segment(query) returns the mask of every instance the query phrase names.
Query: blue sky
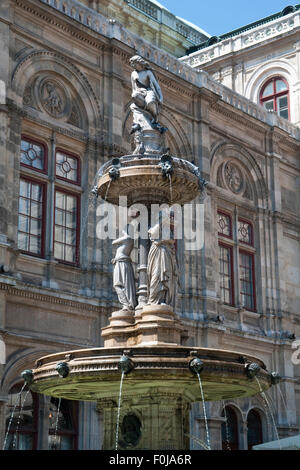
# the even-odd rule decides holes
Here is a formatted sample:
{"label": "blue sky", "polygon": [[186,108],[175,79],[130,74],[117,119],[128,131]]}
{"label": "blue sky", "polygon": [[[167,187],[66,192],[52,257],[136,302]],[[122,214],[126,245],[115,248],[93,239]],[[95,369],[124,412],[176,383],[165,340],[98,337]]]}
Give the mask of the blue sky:
{"label": "blue sky", "polygon": [[289,5],[295,5],[299,2],[289,2],[289,0],[215,0],[209,1],[205,0],[157,0],[164,6],[174,14],[187,20],[195,24],[207,32],[212,35],[219,35],[223,34],[260,19],[278,12]]}

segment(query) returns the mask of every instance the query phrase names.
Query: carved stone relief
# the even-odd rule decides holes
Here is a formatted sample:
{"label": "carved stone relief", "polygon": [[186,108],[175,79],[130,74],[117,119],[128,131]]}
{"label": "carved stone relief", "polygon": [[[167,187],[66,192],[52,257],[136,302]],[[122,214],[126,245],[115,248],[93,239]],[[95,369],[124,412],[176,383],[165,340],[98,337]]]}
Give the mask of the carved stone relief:
{"label": "carved stone relief", "polygon": [[72,109],[68,123],[69,123],[76,127],[81,128],[82,126],[81,118],[79,110],[78,110],[76,105],[72,104]]}
{"label": "carved stone relief", "polygon": [[240,194],[242,193],[244,189],[245,181],[242,171],[240,169],[236,164],[229,160],[223,166],[223,171],[224,179],[225,183],[230,190],[234,193],[236,194]]}
{"label": "carved stone relief", "polygon": [[68,88],[63,82],[62,80],[56,77],[41,75],[26,86],[23,96],[23,106],[28,107],[35,108],[51,117],[71,124],[81,129],[82,123],[81,114],[75,98],[73,98]]}
{"label": "carved stone relief", "polygon": [[218,169],[217,174],[217,185],[226,189],[237,195],[239,195],[251,200],[253,200],[253,192],[247,176],[243,170],[238,163],[231,159],[229,159],[222,164]]}
{"label": "carved stone relief", "polygon": [[33,99],[32,86],[30,85],[28,85],[25,89],[23,96],[23,104],[24,106],[35,107],[34,104]]}
{"label": "carved stone relief", "polygon": [[67,89],[60,81],[55,78],[49,77],[39,77],[36,81],[34,87],[34,91],[37,102],[40,108],[52,117],[59,119],[65,118],[69,118],[71,111],[71,97]]}

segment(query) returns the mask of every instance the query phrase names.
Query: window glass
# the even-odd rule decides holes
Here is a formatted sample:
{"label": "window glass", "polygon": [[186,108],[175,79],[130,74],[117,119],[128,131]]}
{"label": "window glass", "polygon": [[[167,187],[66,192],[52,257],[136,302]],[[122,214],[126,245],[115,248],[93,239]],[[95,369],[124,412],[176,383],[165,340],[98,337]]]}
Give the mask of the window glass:
{"label": "window glass", "polygon": [[253,258],[252,254],[245,253],[240,251],[239,256],[239,263],[240,285],[240,299],[242,306],[251,310],[255,309],[254,300],[254,290],[253,267]]}
{"label": "window glass", "polygon": [[71,401],[52,397],[50,402],[49,415],[49,425],[48,448],[54,450],[70,450],[75,449],[76,445],[75,441],[77,433],[76,404]]}
{"label": "window glass", "polygon": [[232,305],[233,301],[233,290],[232,267],[232,250],[230,247],[226,247],[222,245],[219,245],[219,264],[220,286],[220,292],[222,301],[227,304]]}
{"label": "window glass", "polygon": [[10,391],[8,397],[8,402],[6,408],[6,431],[5,450],[32,450],[34,447],[34,439],[36,431],[37,406],[36,402],[37,396],[31,392],[28,388],[20,385],[15,385]]}
{"label": "window glass", "polygon": [[232,232],[231,225],[231,218],[230,216],[220,212],[218,212],[217,217],[218,233],[226,236],[231,237]]}
{"label": "window glass", "polygon": [[78,197],[58,191],[57,189],[56,194],[55,221],[54,242],[54,254],[55,258],[72,263],[76,263],[77,259],[77,239],[78,229],[77,225]]}
{"label": "window glass", "polygon": [[38,255],[42,255],[43,207],[44,200],[43,193],[43,185],[28,180],[20,179],[19,211],[18,222],[18,248],[23,251]]}
{"label": "window glass", "polygon": [[247,421],[248,449],[252,449],[253,446],[259,444],[263,442],[262,435],[262,426],[261,419],[258,413],[254,410],[250,410],[248,414]]}
{"label": "window glass", "polygon": [[45,153],[45,149],[43,145],[36,143],[30,141],[23,138],[21,141],[21,153],[20,158],[21,164],[32,167],[33,169],[42,170],[46,170]]}
{"label": "window glass", "polygon": [[62,152],[56,152],[56,176],[68,180],[72,182],[79,182],[79,176],[78,159]]}
{"label": "window glass", "polygon": [[288,87],[284,80],[279,77],[273,77],[262,89],[260,97],[260,102],[267,110],[275,112],[282,117],[288,119],[289,117],[289,105],[288,96],[289,92]]}
{"label": "window glass", "polygon": [[273,82],[270,82],[264,89],[263,93],[263,97],[270,96],[268,95],[273,95],[274,91],[273,86]]}
{"label": "window glass", "polygon": [[277,79],[275,82],[276,89],[276,93],[278,93],[282,91],[287,90],[287,86],[285,82],[283,80]]}
{"label": "window glass", "polygon": [[287,96],[283,96],[278,98],[277,99],[277,106],[279,113],[280,116],[286,118],[288,118],[288,101]]}
{"label": "window glass", "polygon": [[237,417],[235,411],[231,407],[227,407],[223,410],[222,415],[226,419],[226,423],[222,423],[221,431],[222,429],[222,450],[238,450],[238,426]]}
{"label": "window glass", "polygon": [[265,108],[270,111],[274,111],[274,101],[272,100],[268,101],[265,101],[264,104]]}
{"label": "window glass", "polygon": [[247,222],[240,220],[238,220],[238,240],[241,242],[252,245],[253,244],[252,235],[252,225]]}

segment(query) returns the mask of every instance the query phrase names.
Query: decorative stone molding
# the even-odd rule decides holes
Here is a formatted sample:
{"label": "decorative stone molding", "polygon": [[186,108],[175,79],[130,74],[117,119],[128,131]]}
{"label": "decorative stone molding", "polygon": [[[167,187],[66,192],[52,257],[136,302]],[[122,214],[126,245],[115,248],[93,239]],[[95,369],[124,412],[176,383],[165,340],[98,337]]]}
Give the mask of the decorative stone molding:
{"label": "decorative stone molding", "polygon": [[214,59],[234,53],[238,50],[242,50],[267,40],[275,38],[285,33],[293,32],[300,24],[300,12],[298,11],[283,18],[281,17],[274,20],[266,24],[260,25],[250,31],[241,32],[240,34],[222,40],[213,45],[201,48],[201,49],[181,59],[182,61],[195,68],[208,63]]}
{"label": "decorative stone molding", "polygon": [[[263,122],[271,126],[276,126],[283,129],[287,132],[294,138],[300,140],[300,129],[296,126],[281,118],[276,113],[269,113],[261,106],[254,103],[228,88],[212,80],[206,72],[193,70],[190,63],[184,63],[185,59],[181,61],[140,38],[140,37],[126,30],[121,24],[116,21],[111,21],[98,13],[84,6],[80,2],[80,7],[86,14],[85,19],[81,21],[79,17],[79,12],[71,16],[69,15],[71,6],[79,7],[79,3],[74,0],[68,0],[69,8],[64,12],[60,4],[57,5],[60,12],[80,22],[97,33],[100,33],[98,40],[94,39],[88,38],[83,34],[79,34],[77,30],[64,25],[57,19],[53,20],[53,15],[46,16],[45,13],[33,8],[22,0],[16,0],[16,4],[33,14],[40,17],[45,21],[52,23],[61,28],[73,36],[77,34],[80,39],[86,42],[91,40],[93,46],[102,49],[103,47],[103,36],[110,39],[116,39],[130,47],[137,53],[145,57],[159,67],[166,70],[199,88],[205,88],[219,95],[222,100]],[[41,3],[53,6],[52,0],[40,0]],[[94,19],[90,24],[87,20],[88,16]],[[299,16],[299,12],[294,14]],[[220,47],[219,44],[215,47]]]}
{"label": "decorative stone molding", "polygon": [[[82,120],[81,113],[78,106],[76,98],[72,97],[67,85],[58,77],[50,74],[41,74],[31,83],[29,83],[25,89],[23,96],[23,105],[27,108],[34,108],[41,112],[43,112],[59,121],[67,122],[78,128],[82,128]],[[48,118],[45,119],[49,126]],[[26,111],[30,114],[30,109]],[[51,128],[53,128],[53,124],[51,122]]]}
{"label": "decorative stone molding", "polygon": [[279,75],[286,79],[289,84],[290,89],[292,83],[298,83],[298,76],[297,69],[293,65],[290,60],[283,57],[278,57],[274,54],[273,56],[267,58],[267,60],[262,63],[256,68],[248,79],[245,88],[245,96],[253,101],[258,102],[259,100],[259,92],[263,84],[272,76]]}
{"label": "decorative stone molding", "polygon": [[[212,169],[211,173],[213,181],[217,183],[219,187],[229,190],[238,196],[240,195],[253,201],[260,201],[260,204],[264,205],[268,205],[268,190],[263,173],[255,158],[245,148],[241,147],[236,144],[231,142],[222,141],[215,144],[211,151],[211,165]],[[236,187],[240,187],[240,192],[232,191],[233,186],[229,182],[229,175],[226,179],[226,174],[225,170],[227,162],[231,162],[231,166],[237,167],[239,169],[234,173],[244,180],[244,184]]]}
{"label": "decorative stone molding", "polygon": [[[39,73],[45,78],[37,79],[34,92],[34,97],[40,108],[45,110],[53,117],[61,117],[65,115],[70,115],[70,95],[62,80],[57,77],[56,68],[60,65],[62,77],[68,71],[69,78],[82,101],[88,116],[95,126],[98,120],[98,124],[99,128],[102,120],[102,113],[100,104],[94,91],[85,74],[68,58],[58,53],[45,50],[33,50],[17,64],[12,76],[12,86],[21,97],[24,93],[24,80],[30,80],[35,74]],[[52,86],[52,91],[47,90],[47,84]],[[59,112],[57,108],[61,108]]]}
{"label": "decorative stone molding", "polygon": [[71,294],[65,293],[65,298],[62,297],[62,292],[58,298],[55,294],[51,295],[45,293],[34,291],[31,286],[24,285],[23,289],[20,287],[16,287],[0,282],[0,290],[5,291],[7,295],[14,297],[20,297],[37,301],[71,307],[79,310],[93,312],[102,313],[107,311],[105,307],[89,304],[87,299],[84,299],[84,302],[77,301],[66,298]]}
{"label": "decorative stone molding", "polygon": [[34,107],[33,97],[33,93],[31,85],[28,85],[25,89],[23,96],[23,105],[29,107]]}
{"label": "decorative stone molding", "polygon": [[[85,131],[78,128],[77,132],[75,129],[70,129],[66,127],[62,127],[49,122],[50,121],[41,117],[37,117],[30,112],[30,107],[28,107],[22,112],[22,116],[28,120],[42,125],[50,129],[63,135],[70,136],[68,137],[74,138],[80,141],[87,141],[93,138],[93,136],[89,136]],[[94,140],[97,141],[98,137],[95,137]],[[69,124],[72,124],[71,120]]]}

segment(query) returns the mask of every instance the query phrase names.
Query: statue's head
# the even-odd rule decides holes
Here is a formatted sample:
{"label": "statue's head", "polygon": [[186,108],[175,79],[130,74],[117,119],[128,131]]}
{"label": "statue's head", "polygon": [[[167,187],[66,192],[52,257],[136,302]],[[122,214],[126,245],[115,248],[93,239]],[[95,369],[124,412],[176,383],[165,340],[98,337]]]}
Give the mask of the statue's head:
{"label": "statue's head", "polygon": [[150,66],[149,62],[148,62],[140,56],[138,55],[134,55],[136,56],[131,57],[129,61],[130,65],[134,68],[135,68],[138,66],[139,68],[148,69],[150,68]]}

